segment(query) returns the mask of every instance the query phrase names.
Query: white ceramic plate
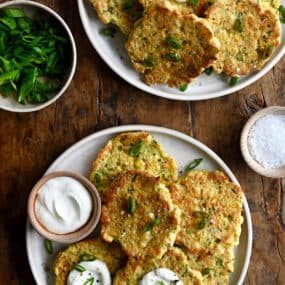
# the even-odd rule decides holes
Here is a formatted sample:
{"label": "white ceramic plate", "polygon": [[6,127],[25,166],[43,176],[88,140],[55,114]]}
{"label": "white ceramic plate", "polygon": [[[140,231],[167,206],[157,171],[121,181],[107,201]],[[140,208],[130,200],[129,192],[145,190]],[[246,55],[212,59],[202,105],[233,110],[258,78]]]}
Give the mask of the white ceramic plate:
{"label": "white ceramic plate", "polygon": [[[126,125],[128,126],[115,127],[104,130],[91,135],[80,141],[71,147],[60,156],[49,168],[46,173],[61,170],[67,170],[79,173],[88,177],[93,161],[100,148],[107,142],[107,140],[122,132],[138,130],[144,130],[150,132],[162,145],[167,152],[172,155],[178,164],[180,172],[194,159],[202,157],[203,161],[199,168],[210,170],[220,169],[226,173],[234,183],[238,184],[237,180],[231,171],[217,155],[207,147],[198,141],[182,133],[172,130],[160,127],[141,125]],[[65,245],[54,243],[54,255],[47,254],[43,244],[43,239],[32,227],[28,221],[26,232],[26,242],[28,257],[31,269],[37,284],[42,285],[53,285],[51,268],[57,251]],[[231,275],[231,280],[229,285],[241,285],[245,277],[248,266],[251,253],[252,241],[252,227],[249,209],[246,198],[243,199],[244,215],[245,221],[242,227],[240,242],[235,251],[236,260],[235,262],[234,271]]]}
{"label": "white ceramic plate", "polygon": [[[175,100],[183,100],[187,101],[194,100],[202,100],[219,97],[225,95],[235,92],[251,84],[260,78],[270,70],[281,58],[285,52],[285,29],[283,24],[281,43],[265,66],[259,72],[255,71],[246,76],[241,78],[239,82],[235,86],[231,87],[229,85],[227,76],[218,75],[214,73],[210,76],[203,74],[191,83],[185,92],[181,92],[175,88],[170,88],[165,85],[155,85],[149,86],[144,83],[142,76],[137,73],[133,68],[124,47],[124,43],[126,42],[126,37],[119,32],[117,32],[114,38],[101,36],[99,32],[105,25],[100,22],[95,11],[88,0],[77,0],[81,19],[86,33],[91,43],[101,57],[109,66],[115,72],[130,84],[148,93],[162,97]],[[285,0],[281,0],[281,4],[285,5]]]}

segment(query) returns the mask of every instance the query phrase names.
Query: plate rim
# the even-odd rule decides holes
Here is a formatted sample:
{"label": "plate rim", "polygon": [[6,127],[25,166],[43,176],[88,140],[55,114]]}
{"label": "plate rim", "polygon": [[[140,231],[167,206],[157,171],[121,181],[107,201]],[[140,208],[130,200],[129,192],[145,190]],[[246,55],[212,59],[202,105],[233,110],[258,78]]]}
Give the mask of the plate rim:
{"label": "plate rim", "polygon": [[[143,81],[138,84],[128,77],[127,74],[121,72],[118,66],[112,64],[112,60],[105,56],[103,51],[97,43],[93,39],[87,23],[87,17],[84,11],[85,8],[83,2],[84,0],[77,0],[77,4],[82,25],[85,33],[91,44],[95,50],[101,58],[109,67],[114,72],[124,80],[132,86],[137,88],[142,91],[149,93],[149,94],[172,100],[179,101],[199,101],[217,98],[228,95],[243,89],[257,81],[271,70],[283,56],[285,53],[285,43],[280,49],[275,56],[268,61],[261,70],[257,71],[254,75],[246,80],[246,81],[235,86],[230,87],[221,91],[215,91],[209,95],[205,92],[202,94],[187,94],[189,95],[181,94],[171,94],[171,93],[153,88],[147,85]],[[281,37],[282,35],[282,25],[280,22],[281,28]],[[279,44],[282,45],[282,42]]]}
{"label": "plate rim", "polygon": [[[95,132],[81,139],[73,144],[60,154],[50,165],[45,172],[44,175],[50,172],[59,162],[61,160],[68,156],[70,152],[76,151],[81,145],[100,137],[117,133],[132,131],[143,130],[149,132],[154,132],[172,136],[193,145],[204,152],[219,165],[232,181],[238,185],[240,185],[236,177],[224,161],[212,150],[204,144],[191,136],[176,130],[164,127],[144,124],[127,124],[129,125],[115,126]],[[249,206],[246,197],[243,192],[243,201],[244,215],[247,225],[247,241],[245,260],[238,280],[237,285],[242,285],[246,275],[248,268],[252,251],[252,221]],[[39,278],[36,271],[36,266],[33,266],[33,260],[30,253],[32,249],[29,237],[30,232],[29,229],[31,225],[27,217],[26,226],[26,231],[25,235],[26,243],[26,249],[29,265],[34,279],[37,284],[39,284]]]}

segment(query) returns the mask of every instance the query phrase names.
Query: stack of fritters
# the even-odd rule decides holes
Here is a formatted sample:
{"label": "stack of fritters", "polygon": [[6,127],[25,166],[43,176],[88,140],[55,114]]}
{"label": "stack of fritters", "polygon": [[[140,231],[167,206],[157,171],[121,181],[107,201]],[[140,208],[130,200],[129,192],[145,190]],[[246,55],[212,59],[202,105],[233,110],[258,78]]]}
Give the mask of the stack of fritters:
{"label": "stack of fritters", "polygon": [[90,0],[97,12],[101,21],[105,23],[112,23],[118,26],[122,32],[128,35],[128,39],[126,43],[126,49],[135,68],[139,73],[143,73],[147,84],[166,83],[172,87],[187,84],[200,75],[206,68],[211,67],[218,73],[224,73],[232,78],[247,74],[255,69],[260,69],[271,56],[275,48],[279,45],[281,32],[278,11],[280,0],[209,0],[197,0],[193,1],[175,0]]}
{"label": "stack of fritters", "polygon": [[242,193],[240,188],[229,181],[227,177],[220,171],[211,172],[198,170],[193,170],[178,178],[176,162],[163,149],[157,141],[147,132],[132,132],[121,134],[112,139],[102,148],[94,162],[90,178],[100,192],[103,203],[101,220],[102,224],[100,237],[74,244],[59,253],[54,266],[56,285],[65,284],[69,272],[81,259],[82,255],[94,257],[105,262],[114,278],[113,285],[138,285],[143,276],[153,270],[164,267],[176,273],[184,285],[202,285],[227,284],[229,279],[229,273],[233,271],[234,256],[233,252],[234,246],[238,244],[242,221]]}

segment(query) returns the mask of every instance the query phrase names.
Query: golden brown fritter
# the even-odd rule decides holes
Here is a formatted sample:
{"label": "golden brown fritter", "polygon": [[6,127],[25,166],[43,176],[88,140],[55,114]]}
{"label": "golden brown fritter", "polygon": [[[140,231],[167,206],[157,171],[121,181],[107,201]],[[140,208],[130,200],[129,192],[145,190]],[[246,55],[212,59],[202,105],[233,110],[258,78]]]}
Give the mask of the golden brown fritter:
{"label": "golden brown fritter", "polygon": [[176,162],[164,151],[159,143],[147,132],[139,131],[141,132],[133,132],[123,133],[110,140],[101,150],[93,163],[93,168],[90,175],[90,179],[98,189],[103,199],[105,193],[111,185],[116,176],[121,174],[129,170],[139,170],[144,171],[155,176],[160,176],[162,182],[168,184],[171,182],[176,180],[178,175]]}
{"label": "golden brown fritter", "polygon": [[106,24],[111,23],[117,25],[124,34],[128,35],[133,28],[135,22],[141,17],[143,13],[143,9],[140,3],[136,0],[112,0],[108,1],[102,0],[89,0],[97,12],[99,18],[102,22]]}
{"label": "golden brown fritter", "polygon": [[73,269],[73,266],[83,260],[84,260],[84,257],[95,258],[104,262],[105,262],[111,274],[113,274],[119,269],[124,266],[126,261],[126,257],[124,253],[119,245],[115,243],[108,243],[104,241],[99,237],[81,241],[70,245],[65,249],[60,251],[57,255],[56,259],[54,263],[54,272],[55,274],[54,285],[65,285],[66,283],[69,272]]}
{"label": "golden brown fritter", "polygon": [[146,260],[129,259],[126,267],[118,271],[115,277],[113,284],[116,285],[139,285],[140,280],[149,272],[159,268],[166,268],[171,270],[176,273],[180,280],[185,285],[202,285],[202,276],[200,272],[191,269],[188,260],[183,251],[178,248],[172,247],[167,252],[162,258],[158,258],[154,257]]}
{"label": "golden brown fritter", "polygon": [[233,246],[238,244],[239,238],[241,231],[241,225],[243,221],[242,212],[242,192],[241,188],[231,182],[222,171],[217,171],[211,172],[205,171],[195,170],[189,172],[180,178],[177,183],[171,184],[170,189],[171,197],[173,201],[181,210],[181,229],[176,238],[176,243],[186,247],[190,253],[199,254],[210,252],[217,253],[224,250],[224,245]]}
{"label": "golden brown fritter", "polygon": [[265,62],[270,58],[275,47],[279,45],[280,41],[280,23],[276,12],[271,9],[263,9],[261,5],[254,0],[245,0],[233,1],[219,0],[211,6],[206,13],[208,19],[213,29],[215,35],[220,42],[221,50],[218,60],[213,65],[215,71],[219,73],[223,72],[232,77],[236,77],[247,74],[254,69],[261,69]]}
{"label": "golden brown fritter", "polygon": [[166,83],[171,87],[178,86],[189,83],[195,78],[200,75],[202,71],[213,63],[217,58],[219,50],[219,44],[213,36],[213,33],[206,20],[199,18],[193,14],[185,14],[181,13],[172,5],[168,1],[162,5],[151,5],[146,11],[142,19],[136,23],[134,30],[132,31],[126,44],[126,49],[135,68],[139,73],[143,73],[147,84]]}
{"label": "golden brown fritter", "polygon": [[118,241],[128,256],[133,257],[144,258],[148,256],[154,256],[161,257],[174,242],[178,231],[180,230],[180,211],[177,206],[174,206],[170,197],[169,191],[164,185],[159,182],[159,177],[153,177],[143,172],[135,171],[129,171],[116,179],[106,197],[106,202],[103,206],[101,220],[102,224],[101,235],[107,242]]}

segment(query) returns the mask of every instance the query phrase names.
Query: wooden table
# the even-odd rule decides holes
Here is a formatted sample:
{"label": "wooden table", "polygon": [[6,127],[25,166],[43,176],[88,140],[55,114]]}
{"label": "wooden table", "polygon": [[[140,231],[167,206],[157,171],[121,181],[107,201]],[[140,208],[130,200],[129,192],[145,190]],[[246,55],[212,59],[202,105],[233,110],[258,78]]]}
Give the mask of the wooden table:
{"label": "wooden table", "polygon": [[25,242],[26,203],[29,192],[34,183],[40,178],[53,160],[71,145],[87,135],[108,127],[126,124],[152,124],[176,129],[194,137],[204,143],[212,149],[228,164],[239,180],[245,191],[251,209],[254,231],[253,251],[249,268],[244,284],[259,285],[285,284],[285,180],[263,178],[250,170],[242,159],[239,146],[240,132],[247,119],[258,110],[270,105],[285,105],[285,57],[276,65],[273,70],[256,83],[235,94],[213,100],[189,103],[169,100],[149,95],[131,86],[115,74],[100,58],[89,42],[82,28],[75,0],[63,1],[47,0],[41,1],[60,13],[70,26],[77,42],[79,59],[75,78],[67,91],[58,101],[47,108],[38,112],[26,114],[16,114],[0,110],[0,212],[0,284],[35,284],[27,260]]}

